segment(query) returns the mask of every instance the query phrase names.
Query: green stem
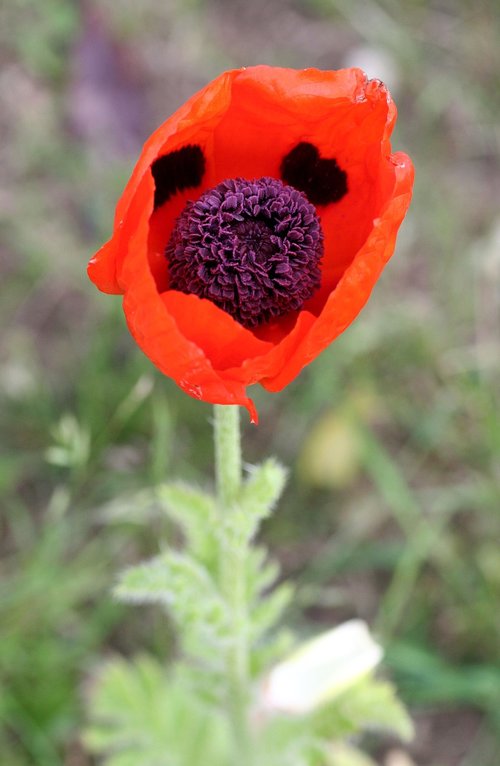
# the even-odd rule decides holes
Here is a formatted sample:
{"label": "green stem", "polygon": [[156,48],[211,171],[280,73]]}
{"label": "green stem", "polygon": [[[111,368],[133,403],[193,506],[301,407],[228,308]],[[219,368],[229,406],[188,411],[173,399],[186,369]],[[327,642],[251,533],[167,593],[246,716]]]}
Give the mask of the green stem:
{"label": "green stem", "polygon": [[248,608],[246,586],[246,577],[248,546],[239,539],[230,515],[236,512],[236,503],[241,487],[242,471],[241,446],[238,406],[214,406],[215,461],[218,504],[221,515],[221,542],[219,550],[219,571],[221,588],[228,604],[233,635],[226,654],[226,669],[228,681],[227,709],[233,737],[235,766],[250,766],[252,759],[252,750],[248,719],[249,678]]}
{"label": "green stem", "polygon": [[241,443],[239,423],[239,406],[214,405],[214,426],[217,493],[220,504],[225,509],[230,509],[237,497],[241,487],[241,475],[242,471],[241,464]]}

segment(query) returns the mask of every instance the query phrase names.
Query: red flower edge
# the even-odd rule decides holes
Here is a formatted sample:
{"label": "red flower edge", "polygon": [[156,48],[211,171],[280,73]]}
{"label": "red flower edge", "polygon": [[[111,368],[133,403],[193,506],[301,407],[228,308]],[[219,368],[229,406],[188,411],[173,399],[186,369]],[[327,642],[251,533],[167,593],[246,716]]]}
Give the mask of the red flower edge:
{"label": "red flower edge", "polygon": [[[90,279],[104,292],[123,295],[124,311],[131,334],[148,358],[189,395],[211,403],[245,405],[254,423],[258,416],[245,388],[258,382],[269,391],[280,391],[352,322],[366,302],[381,271],[394,251],[396,235],[410,203],[414,172],[410,158],[402,153],[392,153],[389,139],[396,117],[396,107],[383,83],[368,79],[359,68],[325,72],[313,69],[295,70],[260,66],[223,73],[193,97],[155,131],[145,145],[129,181],[117,205],[113,235],[88,263]],[[316,145],[322,158],[334,158],[347,174],[348,191],[340,201],[316,205],[325,237],[321,288],[301,309],[250,331],[209,300],[169,289],[165,250],[174,223],[188,201],[229,178],[279,177],[283,159],[301,141]],[[151,168],[155,160],[187,146],[201,147],[205,158],[204,176],[197,187],[178,190],[155,210],[155,181]]]}

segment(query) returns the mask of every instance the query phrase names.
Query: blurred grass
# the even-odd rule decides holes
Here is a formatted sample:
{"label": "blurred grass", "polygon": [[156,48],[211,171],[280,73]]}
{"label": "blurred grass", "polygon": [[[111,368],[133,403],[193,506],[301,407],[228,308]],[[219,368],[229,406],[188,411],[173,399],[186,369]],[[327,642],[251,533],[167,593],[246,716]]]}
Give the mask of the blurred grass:
{"label": "blurred grass", "polygon": [[[0,752],[8,766],[79,766],[90,763],[77,742],[87,675],[99,656],[140,646],[162,654],[169,630],[153,616],[122,611],[108,596],[109,583],[122,564],[155,550],[155,525],[105,524],[99,507],[117,495],[128,497],[167,475],[211,482],[210,407],[190,400],[153,370],[127,336],[118,300],[97,296],[83,273],[87,258],[109,234],[115,202],[141,143],[150,130],[197,88],[224,68],[256,63],[333,68],[358,61],[383,70],[401,113],[393,146],[411,152],[418,170],[414,203],[398,242],[398,250],[361,319],[279,396],[255,391],[262,426],[245,428],[249,461],[273,452],[295,468],[280,512],[265,532],[288,573],[300,582],[295,621],[309,631],[311,622],[329,623],[357,614],[371,621],[387,647],[387,664],[408,703],[425,719],[413,757],[423,766],[497,766],[500,753],[500,406],[500,220],[497,201],[500,197],[500,19],[495,2],[312,0],[178,2],[103,0],[94,4],[11,0],[0,11],[0,132],[2,270],[0,395],[2,524],[0,683]],[[474,713],[473,737],[458,747],[464,716]],[[441,728],[443,710],[451,715],[445,731]]]}

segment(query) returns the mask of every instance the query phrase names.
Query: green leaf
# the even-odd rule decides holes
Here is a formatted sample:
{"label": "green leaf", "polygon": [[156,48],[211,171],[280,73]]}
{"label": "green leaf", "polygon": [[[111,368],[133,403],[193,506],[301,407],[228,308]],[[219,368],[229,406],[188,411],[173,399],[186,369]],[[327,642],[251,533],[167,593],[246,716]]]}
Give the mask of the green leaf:
{"label": "green leaf", "polygon": [[123,601],[142,604],[149,603],[160,603],[166,606],[180,629],[188,652],[195,656],[216,660],[219,656],[213,652],[214,648],[218,649],[226,642],[230,631],[227,608],[209,572],[204,566],[185,554],[174,551],[168,551],[150,561],[127,570],[122,574],[114,592],[117,597]]}
{"label": "green leaf", "polygon": [[[249,550],[247,560],[247,588],[248,600],[251,605],[251,612],[259,604],[261,600],[266,600],[273,591],[280,574],[280,568],[278,563],[272,559],[268,559],[268,552],[263,548],[258,548],[254,546]],[[288,588],[288,586],[283,586],[282,587]]]}
{"label": "green leaf", "polygon": [[359,749],[344,743],[333,743],[328,749],[327,762],[328,766],[378,766],[375,762],[365,754],[360,751]]}
{"label": "green leaf", "polygon": [[251,663],[256,675],[260,674],[282,655],[283,651],[290,648],[291,644],[289,633],[285,642],[283,633],[276,635],[276,630],[284,611],[291,601],[294,591],[292,586],[287,583],[283,583],[273,589],[272,587],[279,575],[279,567],[276,562],[267,560],[267,551],[262,548],[253,547],[249,551],[247,561],[247,570],[246,574],[250,621],[249,628],[249,636],[252,647]]}
{"label": "green leaf", "polygon": [[96,755],[104,756],[104,766],[199,766],[215,763],[227,766],[227,735],[225,725],[216,711],[205,708],[182,682],[182,676],[178,674],[167,675],[163,667],[152,658],[143,656],[130,663],[122,659],[114,659],[105,666],[91,688],[89,704],[90,723],[83,736],[85,745]]}
{"label": "green leaf", "polygon": [[334,739],[349,736],[364,730],[384,731],[395,735],[406,741],[411,739],[413,735],[413,726],[408,713],[397,697],[394,687],[388,681],[381,681],[372,677],[368,676],[344,692],[333,702],[324,706],[311,717],[312,727],[317,734],[327,739]]}
{"label": "green leaf", "polygon": [[251,619],[250,634],[253,641],[257,641],[269,631],[276,626],[283,613],[290,603],[294,594],[294,588],[288,583],[283,583],[261,599],[252,610]]}
{"label": "green leaf", "polygon": [[157,494],[164,510],[167,514],[182,530],[186,536],[187,546],[194,556],[204,562],[213,571],[217,548],[217,538],[215,532],[218,526],[218,517],[214,498],[198,489],[183,483],[169,483],[161,485],[157,488]]}
{"label": "green leaf", "polygon": [[279,577],[280,571],[278,563],[272,560],[268,559],[268,552],[263,548],[254,547],[249,550],[247,560],[247,573],[249,593],[249,600],[258,598],[261,593],[270,589]]}
{"label": "green leaf", "polygon": [[295,642],[295,637],[292,631],[288,628],[284,628],[274,632],[272,636],[267,636],[266,639],[253,648],[251,656],[251,670],[253,678],[260,678],[277,662],[292,650]]}
{"label": "green leaf", "polygon": [[224,518],[224,522],[219,531],[219,537],[224,545],[245,547],[254,538],[259,528],[261,521],[270,515],[283,489],[286,479],[287,471],[272,458],[260,465],[252,468],[250,477],[243,486],[235,504]]}
{"label": "green leaf", "polygon": [[394,690],[390,684],[369,677],[351,687],[333,702],[309,715],[292,715],[276,714],[270,718],[262,738],[263,752],[270,756],[262,759],[276,766],[289,765],[300,766],[375,766],[369,758],[352,746],[348,746],[343,740],[362,734],[365,730],[382,729],[408,739],[412,732],[411,723],[406,712],[395,696]]}
{"label": "green leaf", "polygon": [[270,719],[258,739],[255,763],[264,763],[268,766],[325,766],[326,745],[313,734],[306,719],[288,716],[277,716]]}
{"label": "green leaf", "polygon": [[52,429],[52,434],[55,444],[47,449],[45,453],[46,460],[53,465],[69,468],[81,468],[87,464],[90,454],[90,434],[87,428],[79,423],[75,416],[71,414],[65,414],[61,418],[57,425]]}
{"label": "green leaf", "polygon": [[239,500],[241,511],[247,522],[246,534],[249,541],[256,533],[261,521],[270,515],[283,491],[287,477],[287,470],[277,462],[274,458],[270,458],[260,465],[251,469],[251,475],[242,488]]}
{"label": "green leaf", "polygon": [[159,484],[153,488],[145,488],[135,493],[118,497],[98,509],[98,514],[106,523],[119,522],[128,522],[144,524],[165,514],[181,529],[186,539],[187,546],[194,556],[214,570],[217,547],[217,538],[215,533],[217,522],[215,502],[212,497],[198,489],[182,483]]}

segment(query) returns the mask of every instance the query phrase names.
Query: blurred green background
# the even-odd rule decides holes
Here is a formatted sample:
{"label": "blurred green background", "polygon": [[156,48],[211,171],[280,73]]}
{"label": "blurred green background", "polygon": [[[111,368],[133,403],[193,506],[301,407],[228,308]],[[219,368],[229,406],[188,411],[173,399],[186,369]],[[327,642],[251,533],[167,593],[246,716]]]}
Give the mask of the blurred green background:
{"label": "blurred green background", "polygon": [[[88,680],[99,660],[115,651],[130,654],[143,647],[163,657],[171,650],[168,626],[150,611],[126,609],[110,600],[109,585],[123,565],[156,552],[159,530],[140,491],[152,483],[173,476],[211,483],[211,406],[191,400],[153,369],[128,336],[118,299],[101,296],[85,278],[86,260],[110,234],[114,206],[146,135],[190,95],[224,69],[257,63],[330,69],[357,64],[389,84],[400,114],[393,145],[412,154],[417,172],[414,202],[399,237],[397,250],[365,312],[345,334],[280,395],[254,391],[262,422],[258,428],[245,424],[246,457],[251,462],[273,452],[293,470],[277,517],[266,526],[265,539],[299,587],[290,621],[304,634],[356,615],[368,620],[387,649],[385,666],[415,716],[418,737],[405,756],[397,743],[386,742],[378,752],[379,763],[390,766],[498,766],[500,760],[500,12],[498,3],[467,0],[145,0],[97,0],[81,4],[64,0],[6,0],[0,12],[1,410],[0,762],[6,766],[89,766],[92,762],[79,743]],[[144,524],[116,521],[112,499],[144,509]]]}

